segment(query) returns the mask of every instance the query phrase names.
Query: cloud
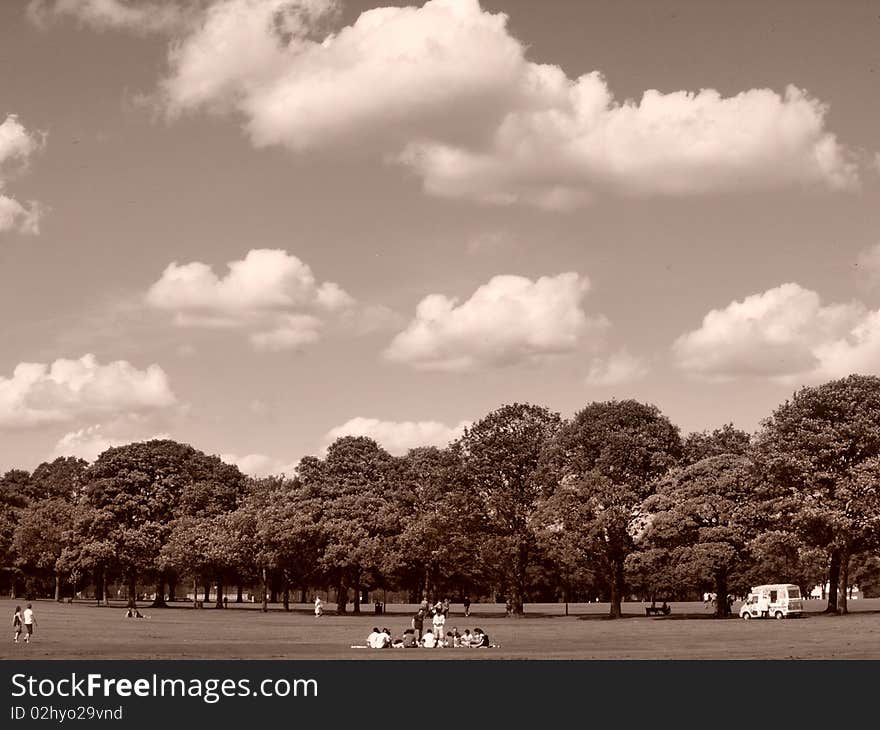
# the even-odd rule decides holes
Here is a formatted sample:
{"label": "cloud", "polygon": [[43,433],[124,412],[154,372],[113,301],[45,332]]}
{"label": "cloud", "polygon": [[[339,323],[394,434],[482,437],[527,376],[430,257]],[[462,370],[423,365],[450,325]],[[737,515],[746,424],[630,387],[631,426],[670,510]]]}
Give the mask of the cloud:
{"label": "cloud", "polygon": [[506,14],[484,11],[476,0],[433,0],[420,7],[383,7],[365,11],[350,25],[332,30],[339,14],[334,0],[224,0],[212,3],[169,46],[167,75],[159,83],[158,99],[170,117],[200,110],[236,114],[256,147],[280,145],[295,151],[347,145],[356,150],[369,149],[414,171],[430,194],[502,205],[524,203],[550,209],[569,209],[587,204],[599,195],[675,196],[812,185],[838,190],[858,184],[858,170],[847,151],[825,127],[826,106],[803,90],[789,85],[783,93],[754,87],[725,98],[715,89],[669,92],[646,89],[639,100],[617,100],[599,70],[571,79],[560,67],[528,60],[524,44],[508,32]]}
{"label": "cloud", "polygon": [[237,466],[243,473],[256,478],[285,475],[289,477],[293,476],[300,461],[287,462],[259,453],[253,453],[241,456],[231,453],[219,455],[222,461]]}
{"label": "cloud", "polygon": [[27,8],[28,18],[37,26],[45,29],[54,21],[66,18],[71,18],[98,31],[115,30],[125,30],[143,34],[179,31],[195,22],[207,3],[191,0],[185,2],[137,0],[42,0],[31,0]]}
{"label": "cloud", "polygon": [[768,378],[784,383],[814,381],[845,376],[853,372],[880,374],[880,311],[871,311],[859,302],[823,305],[818,294],[795,283],[788,283],[731,303],[725,308],[711,311],[704,317],[701,327],[678,338],[673,346],[673,353],[679,367],[693,375],[711,380],[727,380],[740,377]]}
{"label": "cloud", "polygon": [[330,430],[325,436],[325,444],[329,446],[334,441],[343,436],[365,436],[373,439],[393,455],[402,455],[413,448],[425,446],[444,447],[461,436],[465,428],[470,425],[470,421],[462,421],[452,427],[437,421],[385,421],[372,418],[356,417]]}
{"label": "cloud", "polygon": [[228,271],[221,279],[208,265],[198,262],[183,264],[172,262],[147,292],[146,300],[152,307],[173,313],[176,324],[183,327],[230,328],[247,330],[254,349],[272,351],[294,349],[315,342],[328,320],[345,321],[360,317],[355,300],[334,282],[317,282],[308,264],[283,250],[253,249],[243,259],[227,263]]}
{"label": "cloud", "polygon": [[15,428],[67,422],[96,415],[118,415],[154,411],[174,405],[176,400],[164,371],[155,363],[142,370],[121,359],[102,366],[92,354],[87,354],[77,360],[59,359],[50,364],[36,363],[19,363],[10,378],[0,376],[0,427]]}
{"label": "cloud", "polygon": [[605,358],[597,358],[593,360],[586,380],[587,385],[602,386],[612,386],[631,382],[645,378],[650,370],[643,359],[632,355],[624,349]]}
{"label": "cloud", "polygon": [[588,317],[580,306],[589,288],[588,277],[569,272],[553,276],[542,277],[534,281],[524,277],[508,275],[496,276],[479,288],[465,302],[439,294],[432,294],[422,299],[417,307],[415,316],[406,328],[395,337],[384,353],[387,359],[427,370],[466,371],[486,367],[506,366],[573,351],[586,337],[599,338],[610,324],[603,316]]}
{"label": "cloud", "polygon": [[97,424],[67,433],[59,439],[53,450],[52,457],[65,456],[74,456],[92,462],[102,453],[110,448],[136,442],[170,438],[169,434],[161,433],[142,438],[127,438],[109,435],[101,424]]}
{"label": "cloud", "polygon": [[39,221],[44,209],[38,202],[33,201],[23,204],[14,198],[3,193],[7,180],[7,175],[15,169],[26,169],[30,159],[43,145],[44,136],[28,132],[15,115],[8,115],[0,126],[0,233],[11,231],[35,235],[39,233]]}

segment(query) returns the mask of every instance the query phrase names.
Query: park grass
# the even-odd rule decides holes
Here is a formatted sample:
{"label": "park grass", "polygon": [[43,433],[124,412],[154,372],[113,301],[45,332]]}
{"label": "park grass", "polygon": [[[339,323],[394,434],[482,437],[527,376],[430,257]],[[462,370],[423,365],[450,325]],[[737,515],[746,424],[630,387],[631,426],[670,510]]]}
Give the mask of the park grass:
{"label": "park grass", "polygon": [[252,604],[229,604],[229,608],[195,610],[182,601],[166,609],[140,608],[150,619],[127,619],[122,604],[100,608],[89,602],[61,603],[46,600],[33,602],[39,625],[31,645],[12,644],[11,617],[14,606],[25,602],[1,599],[0,609],[9,619],[7,634],[0,646],[0,659],[404,659],[458,660],[515,659],[880,659],[880,598],[852,601],[850,616],[822,616],[823,602],[807,601],[808,613],[804,618],[783,620],[714,620],[703,603],[673,603],[670,617],[647,618],[642,603],[624,604],[625,619],[605,620],[608,604],[572,604],[567,617],[561,604],[528,604],[525,619],[505,618],[503,608],[493,604],[474,604],[470,618],[464,618],[460,606],[453,606],[446,628],[482,628],[500,648],[486,649],[383,650],[351,649],[351,645],[362,644],[373,625],[388,626],[396,636],[408,625],[414,606],[390,606],[386,615],[377,617],[371,614],[315,617],[309,605],[293,605],[291,613],[274,606],[267,614]]}

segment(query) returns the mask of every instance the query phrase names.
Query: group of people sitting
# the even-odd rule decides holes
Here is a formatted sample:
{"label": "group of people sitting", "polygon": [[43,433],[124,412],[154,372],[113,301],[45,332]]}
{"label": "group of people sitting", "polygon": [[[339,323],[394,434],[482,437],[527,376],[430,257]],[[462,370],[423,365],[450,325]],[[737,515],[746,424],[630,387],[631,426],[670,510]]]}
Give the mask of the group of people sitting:
{"label": "group of people sitting", "polygon": [[388,628],[374,628],[367,638],[366,645],[370,648],[378,649],[385,648],[431,648],[442,647],[457,648],[461,647],[476,648],[491,647],[489,636],[479,628],[475,628],[473,632],[466,628],[462,634],[454,627],[444,635],[440,632],[436,632],[430,629],[423,634],[414,628],[407,628],[401,637],[393,638]]}

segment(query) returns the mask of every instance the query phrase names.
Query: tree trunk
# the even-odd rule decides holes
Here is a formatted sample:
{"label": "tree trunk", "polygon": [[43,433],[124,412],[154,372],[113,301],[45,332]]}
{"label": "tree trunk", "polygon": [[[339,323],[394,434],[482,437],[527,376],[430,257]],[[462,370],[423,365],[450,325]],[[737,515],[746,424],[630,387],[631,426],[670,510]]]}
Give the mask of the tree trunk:
{"label": "tree trunk", "polygon": [[204,593],[203,599],[204,603],[208,603],[210,599],[210,583],[206,582],[203,587]]}
{"label": "tree trunk", "polygon": [[169,581],[168,585],[169,601],[176,601],[176,594],[177,580],[176,578],[170,581]]}
{"label": "tree trunk", "polygon": [[95,577],[96,597],[98,606],[102,606],[104,602],[104,571],[100,569],[96,571]]}
{"label": "tree trunk", "polygon": [[278,593],[277,586],[274,579],[271,584],[269,594],[270,592],[269,601],[271,603],[278,603]]}
{"label": "tree trunk", "polygon": [[240,583],[237,587],[236,599],[235,603],[242,603],[243,601],[243,589],[241,584]]}
{"label": "tree trunk", "polygon": [[358,570],[355,575],[354,588],[354,602],[353,613],[357,615],[360,614],[361,592],[360,575],[360,571]]}
{"label": "tree trunk", "polygon": [[198,599],[198,590],[197,579],[193,576],[193,609],[197,609]]}
{"label": "tree trunk", "polygon": [[622,561],[613,561],[613,576],[611,581],[610,610],[610,617],[616,619],[622,617],[622,602],[624,585],[623,570],[623,565]]}
{"label": "tree trunk", "polygon": [[716,575],[715,588],[716,597],[715,614],[715,618],[726,618],[728,614],[727,590],[727,576],[726,575]]}
{"label": "tree trunk", "polygon": [[217,592],[215,606],[217,608],[223,608],[224,606],[223,600],[224,594],[224,587],[221,579],[216,582]]}
{"label": "tree trunk", "polygon": [[136,608],[136,580],[134,577],[130,577],[128,584],[128,601],[127,608]]}
{"label": "tree trunk", "polygon": [[61,602],[61,590],[60,586],[61,584],[61,580],[60,573],[56,572],[54,577],[55,581],[54,598],[56,602]]}
{"label": "tree trunk", "polygon": [[261,599],[262,611],[266,613],[268,609],[267,602],[267,596],[268,588],[267,573],[264,566],[261,571]]}
{"label": "tree trunk", "polygon": [[828,602],[824,613],[838,613],[838,584],[840,576],[841,561],[841,557],[839,549],[834,549],[831,554],[830,560],[828,578],[829,576]]}
{"label": "tree trunk", "polygon": [[155,598],[150,607],[157,608],[163,608],[167,607],[164,595],[164,581],[160,580],[155,584]]}
{"label": "tree trunk", "polygon": [[282,587],[282,595],[283,607],[285,611],[290,612],[290,590],[288,578],[284,577]]}
{"label": "tree trunk", "polygon": [[299,602],[304,604],[308,602],[307,596],[307,592],[306,588],[302,587],[300,589],[300,600]]}
{"label": "tree trunk", "polygon": [[523,616],[523,612],[524,593],[526,578],[526,569],[528,557],[528,550],[524,540],[518,539],[514,557],[512,593],[511,600],[513,615],[519,617]]}
{"label": "tree trunk", "polygon": [[839,612],[843,614],[848,614],[848,598],[847,593],[849,578],[849,574],[850,554],[848,546],[841,550],[840,584],[838,596],[838,600]]}
{"label": "tree trunk", "polygon": [[347,602],[348,587],[341,583],[337,587],[337,613],[345,614],[347,610]]}

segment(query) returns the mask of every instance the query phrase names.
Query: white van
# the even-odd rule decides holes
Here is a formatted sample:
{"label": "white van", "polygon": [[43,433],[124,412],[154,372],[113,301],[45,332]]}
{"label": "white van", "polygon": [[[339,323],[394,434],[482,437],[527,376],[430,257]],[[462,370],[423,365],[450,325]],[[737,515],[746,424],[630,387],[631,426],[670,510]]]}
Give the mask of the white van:
{"label": "white van", "polygon": [[790,584],[772,584],[752,587],[748,596],[740,610],[740,617],[746,619],[772,617],[780,619],[792,616],[799,616],[803,610],[803,604],[800,590],[798,586]]}

